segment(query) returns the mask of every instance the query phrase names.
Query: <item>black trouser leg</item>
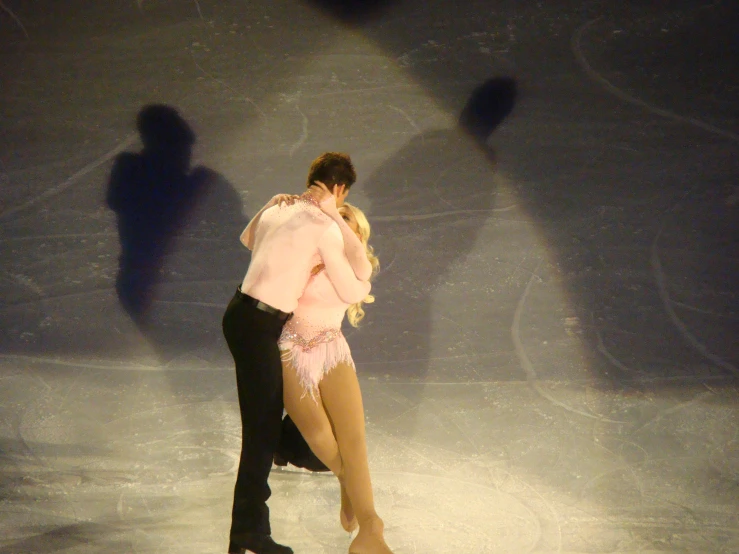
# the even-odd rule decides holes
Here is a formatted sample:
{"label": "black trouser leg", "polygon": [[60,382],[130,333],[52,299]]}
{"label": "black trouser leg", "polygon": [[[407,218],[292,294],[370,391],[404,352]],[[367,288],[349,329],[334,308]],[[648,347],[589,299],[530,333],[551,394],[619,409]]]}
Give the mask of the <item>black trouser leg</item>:
{"label": "black trouser leg", "polygon": [[271,534],[268,509],[266,502],[271,493],[267,482],[274,454],[279,442],[283,400],[282,370],[279,350],[277,344],[283,325],[274,315],[263,312],[242,301],[237,294],[230,303],[223,317],[223,332],[235,362],[238,393],[242,424],[242,448],[234,495],[231,531],[230,535],[232,550],[248,542],[247,537],[254,534]]}

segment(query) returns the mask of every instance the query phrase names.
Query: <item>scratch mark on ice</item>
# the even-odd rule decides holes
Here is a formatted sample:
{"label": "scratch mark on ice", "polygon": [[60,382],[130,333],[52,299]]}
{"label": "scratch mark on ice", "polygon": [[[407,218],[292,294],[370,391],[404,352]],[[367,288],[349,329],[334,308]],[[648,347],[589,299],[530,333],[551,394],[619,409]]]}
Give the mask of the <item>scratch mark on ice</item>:
{"label": "scratch mark on ice", "polygon": [[69,188],[82,178],[113,158],[134,142],[136,138],[135,133],[127,136],[124,140],[108,152],[99,157],[88,164],[59,184],[49,188],[39,195],[15,207],[6,210],[0,213],[0,219],[2,219],[26,209],[44,200],[61,193]]}
{"label": "scratch mark on ice", "polygon": [[20,27],[24,34],[27,39],[30,38],[29,34],[26,29],[22,22],[11,9],[6,6],[2,0],[0,0],[0,8],[8,14],[16,23]]}
{"label": "scratch mark on ice", "polygon": [[699,341],[688,329],[673,309],[666,283],[666,277],[662,267],[659,252],[658,242],[663,229],[663,224],[659,230],[652,244],[651,253],[651,263],[654,276],[657,283],[658,292],[663,304],[664,309],[673,324],[685,340],[698,352],[704,357],[712,362],[717,366],[726,370],[736,375],[739,375],[739,369],[735,366],[709,351],[706,346]]}
{"label": "scratch mark on ice", "polygon": [[387,106],[397,112],[401,114],[408,122],[411,126],[421,137],[421,142],[424,142],[422,131],[412,118],[402,109],[392,105],[387,104]]}
{"label": "scratch mark on ice", "polygon": [[[538,394],[553,404],[575,414],[585,417],[612,423],[623,423],[625,422],[610,419],[580,410],[566,404],[555,398],[548,392],[541,387],[535,370],[527,354],[520,337],[520,319],[535,278],[532,274],[520,299],[515,311],[511,328],[511,333],[512,341],[521,366],[525,373],[527,380]],[[535,275],[542,263],[540,260],[533,272]]]}
{"label": "scratch mark on ice", "polygon": [[422,214],[411,214],[389,215],[384,216],[380,215],[372,215],[372,221],[417,221],[453,215],[468,214],[482,214],[496,212],[504,212],[512,210],[516,208],[518,204],[514,204],[503,208],[480,209],[464,210],[452,210]]}
{"label": "scratch mark on ice", "polygon": [[302,147],[305,143],[308,137],[308,126],[309,122],[308,119],[297,104],[294,105],[301,116],[302,120],[302,131],[300,136],[296,142],[292,145],[289,152],[289,156],[292,157],[296,151]]}
{"label": "scratch mark on ice", "polygon": [[220,84],[243,100],[252,105],[258,112],[264,120],[267,120],[266,115],[261,108],[257,105],[255,101],[239,92],[224,81],[216,77],[203,68],[197,61],[193,54],[192,56],[193,64],[204,74],[214,81]]}
{"label": "scratch mark on ice", "polygon": [[585,56],[581,46],[582,37],[587,29],[603,18],[599,17],[586,23],[577,29],[571,40],[571,48],[576,59],[587,75],[593,80],[601,84],[608,92],[626,102],[639,106],[656,115],[669,119],[689,124],[707,131],[724,137],[735,142],[739,142],[739,135],[734,133],[714,126],[694,118],[682,116],[651,105],[644,101],[625,92],[614,85],[593,69]]}

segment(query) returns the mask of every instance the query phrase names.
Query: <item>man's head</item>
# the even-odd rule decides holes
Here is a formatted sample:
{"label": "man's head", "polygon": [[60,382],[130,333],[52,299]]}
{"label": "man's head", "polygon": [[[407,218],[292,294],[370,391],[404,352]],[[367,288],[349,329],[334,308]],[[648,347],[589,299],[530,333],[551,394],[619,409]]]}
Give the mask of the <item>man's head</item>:
{"label": "man's head", "polygon": [[[337,193],[337,205],[342,205],[349,192],[349,190],[356,180],[356,172],[352,163],[349,155],[343,153],[331,152],[326,152],[314,160],[311,165],[307,181],[307,187],[315,186],[317,182],[321,182],[327,186],[331,191]],[[336,187],[341,187],[338,191],[334,191]]]}
{"label": "man's head", "polygon": [[138,114],[136,123],[146,154],[157,157],[161,167],[183,173],[189,172],[192,149],[196,139],[194,131],[175,109],[167,105],[157,104],[152,104],[144,107]]}

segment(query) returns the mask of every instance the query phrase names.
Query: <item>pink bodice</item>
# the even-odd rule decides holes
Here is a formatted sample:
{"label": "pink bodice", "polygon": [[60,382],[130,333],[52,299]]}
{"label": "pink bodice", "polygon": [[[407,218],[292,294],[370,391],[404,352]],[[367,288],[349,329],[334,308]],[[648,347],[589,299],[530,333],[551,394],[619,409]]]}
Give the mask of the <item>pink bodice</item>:
{"label": "pink bodice", "polygon": [[[290,340],[301,343],[305,348],[310,343],[325,342],[335,337],[330,336],[330,330],[340,330],[345,312],[350,304],[341,299],[329,278],[325,269],[310,279],[300,299],[291,319],[286,325],[286,332],[292,336]],[[372,287],[368,281],[359,281],[355,279],[357,285],[353,301],[356,302],[364,299]],[[293,335],[297,335],[301,338],[296,341]],[[328,333],[329,336],[321,336]]]}
{"label": "pink bodice", "polygon": [[[286,323],[279,341],[283,361],[289,362],[296,372],[305,392],[315,400],[319,394],[319,384],[322,378],[340,362],[355,367],[349,347],[341,331],[341,324],[349,303],[341,298],[325,270],[323,270],[309,280],[292,318]],[[369,282],[355,281],[361,285],[356,289],[354,298],[345,298],[354,302],[361,300],[369,293],[370,287]]]}

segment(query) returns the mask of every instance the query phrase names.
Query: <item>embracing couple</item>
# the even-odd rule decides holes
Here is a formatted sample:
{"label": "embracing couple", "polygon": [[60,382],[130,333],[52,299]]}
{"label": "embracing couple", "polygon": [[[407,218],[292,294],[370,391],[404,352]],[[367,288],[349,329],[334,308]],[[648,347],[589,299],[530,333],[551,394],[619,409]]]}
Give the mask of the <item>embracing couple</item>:
{"label": "embracing couple", "polygon": [[383,537],[383,523],[375,510],[368,464],[362,398],[350,350],[340,328],[345,314],[355,327],[364,314],[361,304],[372,301],[370,279],[379,266],[368,242],[371,228],[361,210],[344,202],[357,176],[349,155],[330,152],[319,156],[310,167],[306,190],[301,196],[277,194],[255,215],[241,235],[241,242],[253,252],[247,274],[223,316],[223,331],[235,363],[242,428],[242,448],[234,496],[229,554],[292,554],[292,549],[272,541],[267,502],[270,492],[267,480],[280,441],[283,406],[316,456],[337,476],[341,491],[340,523],[347,533],[359,529],[348,550],[352,554],[392,554]]}

